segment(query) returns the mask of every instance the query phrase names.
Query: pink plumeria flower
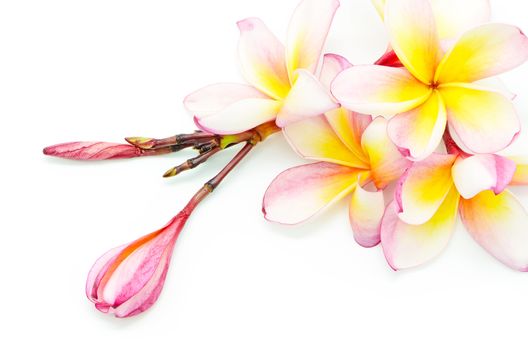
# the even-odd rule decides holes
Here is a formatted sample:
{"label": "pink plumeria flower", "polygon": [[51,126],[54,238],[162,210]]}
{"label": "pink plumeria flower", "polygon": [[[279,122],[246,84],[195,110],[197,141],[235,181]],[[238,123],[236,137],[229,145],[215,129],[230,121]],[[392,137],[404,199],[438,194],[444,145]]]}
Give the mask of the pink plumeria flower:
{"label": "pink plumeria flower", "polygon": [[[405,159],[388,138],[386,132],[387,121],[383,118],[373,119],[369,116],[361,115],[339,108],[321,116],[312,118],[289,125],[283,129],[284,134],[291,145],[303,158],[319,162],[292,168],[277,176],[266,191],[263,201],[263,209],[266,219],[275,222],[292,225],[304,222],[338,200],[350,195],[349,216],[356,240],[361,246],[372,247],[379,243],[379,227],[385,208],[385,203],[382,190],[399,177],[409,165],[409,161]],[[321,78],[322,84],[328,84],[337,73],[350,65],[344,58],[336,55],[325,55]]]}
{"label": "pink plumeria flower", "polygon": [[518,28],[509,25],[488,23],[473,28],[463,33],[446,53],[442,51],[432,8],[428,0],[387,0],[385,7],[385,21],[392,47],[405,68],[374,66],[354,66],[341,73],[334,81],[331,92],[345,108],[361,113],[391,117],[388,127],[389,138],[412,160],[422,160],[431,154],[439,145],[447,126],[461,148],[480,154],[493,153],[503,149],[513,141],[520,131],[520,122],[512,103],[508,97],[491,89],[475,84],[475,82],[507,71],[528,60],[528,39]]}
{"label": "pink plumeria flower", "polygon": [[509,267],[522,271],[528,271],[528,214],[513,194],[507,190],[508,185],[528,185],[528,162],[516,164],[513,160],[497,155],[439,154],[435,153],[423,161],[414,163],[400,179],[395,201],[387,207],[381,226],[381,239],[384,252],[390,266],[396,270],[417,266],[431,260],[442,252],[451,238],[456,222],[458,212],[466,228],[474,239],[487,251]]}
{"label": "pink plumeria flower", "polygon": [[190,214],[184,210],[170,221],[165,227],[130,243],[113,249],[99,258],[93,266],[88,275],[86,286],[86,293],[88,297],[95,305],[97,309],[105,313],[111,313],[120,318],[134,316],[150,308],[159,297],[165,281],[175,243]]}
{"label": "pink plumeria flower", "polygon": [[297,120],[317,116],[327,111],[337,108],[339,105],[320,83],[314,75],[317,69],[323,47],[335,13],[340,4],[337,0],[303,0],[294,12],[289,28],[286,47],[274,36],[260,19],[250,18],[237,23],[241,33],[238,50],[240,63],[244,77],[249,84],[221,83],[208,86],[189,95],[184,102],[186,107],[195,117],[195,122],[201,129],[218,134],[231,134],[245,131],[275,119],[278,126],[282,127]]}

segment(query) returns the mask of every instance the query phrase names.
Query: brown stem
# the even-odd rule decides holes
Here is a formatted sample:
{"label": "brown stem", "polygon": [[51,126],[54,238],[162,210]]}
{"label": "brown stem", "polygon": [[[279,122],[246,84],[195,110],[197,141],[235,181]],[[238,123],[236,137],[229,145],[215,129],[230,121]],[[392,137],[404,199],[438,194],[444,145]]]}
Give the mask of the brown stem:
{"label": "brown stem", "polygon": [[186,206],[183,211],[190,215],[202,200],[215,190],[225,178],[245,157],[252,150],[256,143],[251,142],[247,142],[246,144],[218,174],[210,180],[204,184],[202,188],[194,195]]}
{"label": "brown stem", "polygon": [[208,150],[203,152],[198,156],[194,158],[189,159],[183,163],[168,170],[162,177],[168,178],[169,177],[173,177],[183,172],[194,168],[205,162],[212,156],[222,150],[218,147],[213,147]]}

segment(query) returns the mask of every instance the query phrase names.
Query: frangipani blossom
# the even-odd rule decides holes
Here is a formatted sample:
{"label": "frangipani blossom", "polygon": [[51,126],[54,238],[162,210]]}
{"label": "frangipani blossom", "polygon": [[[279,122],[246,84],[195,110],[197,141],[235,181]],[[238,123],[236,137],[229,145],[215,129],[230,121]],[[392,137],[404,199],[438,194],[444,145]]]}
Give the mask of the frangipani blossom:
{"label": "frangipani blossom", "polygon": [[121,144],[105,142],[69,142],[47,147],[42,151],[45,155],[68,159],[75,160],[98,160],[121,159],[139,157],[145,154],[140,149],[129,144]]}
{"label": "frangipani blossom", "polygon": [[94,303],[97,309],[105,313],[112,313],[117,317],[129,317],[140,313],[151,307],[159,297],[165,281],[175,243],[190,214],[184,210],[175,217],[163,228],[140,238],[129,244],[112,249],[99,258],[93,266],[88,275],[86,286],[87,297]]}
{"label": "frangipani blossom", "polygon": [[[265,194],[263,202],[263,209],[266,219],[284,224],[297,224],[305,221],[338,200],[350,195],[349,215],[356,241],[363,246],[372,247],[379,243],[379,225],[385,209],[385,204],[382,190],[399,177],[409,164],[388,138],[386,132],[387,122],[383,117],[372,120],[371,116],[360,115],[340,108],[320,116],[288,125],[283,130],[285,136],[294,149],[304,158],[318,162],[289,169],[278,176],[271,184]],[[323,84],[328,84],[337,73],[350,65],[345,59],[337,55],[325,55],[320,79]],[[369,190],[367,184],[375,191]]]}
{"label": "frangipani blossom", "polygon": [[337,0],[303,0],[295,11],[290,23],[286,47],[275,37],[259,18],[249,18],[237,23],[241,33],[238,50],[240,63],[244,77],[249,84],[223,83],[207,86],[187,96],[184,102],[185,106],[195,117],[195,122],[201,129],[218,134],[229,134],[241,132],[276,119],[277,126],[281,127],[298,120],[319,115],[340,106],[313,75],[317,69],[323,47],[335,13],[340,4]]}
{"label": "frangipani blossom", "polygon": [[332,92],[339,102],[348,109],[361,113],[391,117],[388,127],[389,136],[402,152],[414,160],[424,159],[434,151],[440,143],[447,127],[462,148],[478,154],[493,153],[503,149],[513,141],[520,131],[519,119],[509,98],[494,90],[474,83],[507,71],[528,60],[528,38],[517,28],[509,25],[488,23],[473,28],[463,33],[445,55],[441,47],[433,11],[428,0],[387,0],[385,7],[385,23],[388,30],[392,47],[405,68],[377,66],[354,66],[342,72],[332,84]]}
{"label": "frangipani blossom", "polygon": [[473,238],[487,251],[509,267],[522,271],[528,271],[528,214],[512,193],[506,189],[509,184],[528,184],[528,178],[525,172],[526,164],[517,165],[513,160],[496,155],[439,154],[435,153],[423,161],[414,163],[400,179],[395,201],[389,205],[384,216],[381,228],[381,239],[384,252],[390,266],[396,270],[417,266],[430,260],[442,252],[449,241],[453,233],[458,211],[466,228]]}

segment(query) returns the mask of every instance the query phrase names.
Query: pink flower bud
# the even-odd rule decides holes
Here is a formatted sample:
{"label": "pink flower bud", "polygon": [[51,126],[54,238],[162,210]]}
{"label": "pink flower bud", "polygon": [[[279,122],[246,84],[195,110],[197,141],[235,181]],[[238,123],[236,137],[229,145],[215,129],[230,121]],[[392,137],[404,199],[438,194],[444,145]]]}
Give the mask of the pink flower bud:
{"label": "pink flower bud", "polygon": [[190,214],[188,210],[183,210],[163,228],[140,238],[128,244],[112,249],[97,260],[88,274],[86,289],[87,297],[94,303],[96,308],[105,313],[111,313],[120,318],[134,316],[150,308],[158,298],[163,287],[175,243]]}
{"label": "pink flower bud", "polygon": [[142,155],[140,150],[136,147],[132,145],[103,142],[70,142],[47,147],[42,151],[46,155],[69,159],[80,160],[100,160],[117,159],[138,157]]}

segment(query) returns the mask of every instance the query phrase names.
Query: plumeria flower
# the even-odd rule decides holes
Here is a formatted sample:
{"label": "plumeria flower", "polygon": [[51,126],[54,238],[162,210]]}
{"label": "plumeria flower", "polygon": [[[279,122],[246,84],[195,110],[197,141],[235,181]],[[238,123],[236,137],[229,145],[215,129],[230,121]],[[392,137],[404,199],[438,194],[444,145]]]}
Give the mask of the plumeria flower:
{"label": "plumeria flower", "polygon": [[121,144],[105,142],[69,142],[47,147],[42,151],[45,155],[75,160],[100,160],[121,159],[139,157],[146,154],[139,149],[129,144]]}
{"label": "plumeria flower", "polygon": [[451,134],[461,148],[480,154],[497,152],[510,144],[520,132],[520,122],[512,103],[505,95],[474,82],[503,73],[525,62],[528,58],[528,39],[518,28],[509,25],[488,23],[470,29],[462,34],[445,55],[441,47],[433,11],[428,0],[387,0],[385,7],[385,22],[389,35],[392,48],[405,68],[377,66],[354,66],[341,73],[333,82],[332,92],[339,102],[348,109],[361,113],[391,117],[388,127],[389,136],[404,154],[414,160],[424,159],[438,147],[447,125]]}
{"label": "plumeria flower", "polygon": [[201,129],[218,134],[229,134],[241,132],[276,119],[277,125],[281,127],[298,120],[319,115],[340,106],[323,87],[314,75],[318,67],[323,47],[335,13],[340,3],[336,0],[303,0],[294,12],[289,27],[286,47],[275,37],[259,18],[249,18],[239,22],[240,36],[238,51],[242,73],[249,84],[221,83],[208,86],[189,95],[184,102],[187,109],[194,115],[196,123]]}
{"label": "plumeria flower", "polygon": [[394,202],[389,205],[383,219],[381,229],[381,239],[384,252],[390,266],[395,270],[417,266],[430,260],[442,252],[452,236],[458,212],[470,235],[487,251],[509,267],[522,271],[528,271],[528,214],[513,194],[507,189],[508,185],[528,185],[528,163],[526,158],[517,164],[514,160],[493,154],[481,155],[470,155],[463,152],[452,154],[441,154],[435,153],[423,161],[414,163],[400,179]]}
{"label": "plumeria flower", "polygon": [[[385,203],[382,190],[399,177],[409,165],[409,161],[405,159],[388,138],[386,133],[387,121],[383,118],[373,119],[369,116],[361,115],[339,108],[323,115],[288,125],[283,130],[287,139],[294,149],[304,158],[318,162],[292,168],[277,176],[266,191],[263,201],[263,211],[267,220],[284,224],[297,224],[307,220],[333,203],[350,194],[349,216],[356,240],[361,246],[372,247],[379,243],[379,227],[385,208]],[[327,86],[338,72],[350,65],[345,59],[337,55],[325,55],[320,80]]]}
{"label": "plumeria flower", "polygon": [[175,217],[163,228],[140,238],[128,244],[112,249],[98,259],[90,271],[87,279],[86,288],[87,297],[94,303],[97,309],[105,313],[111,313],[120,318],[134,316],[150,308],[156,301],[161,293],[169,266],[174,246],[177,239],[190,214],[184,210]]}

